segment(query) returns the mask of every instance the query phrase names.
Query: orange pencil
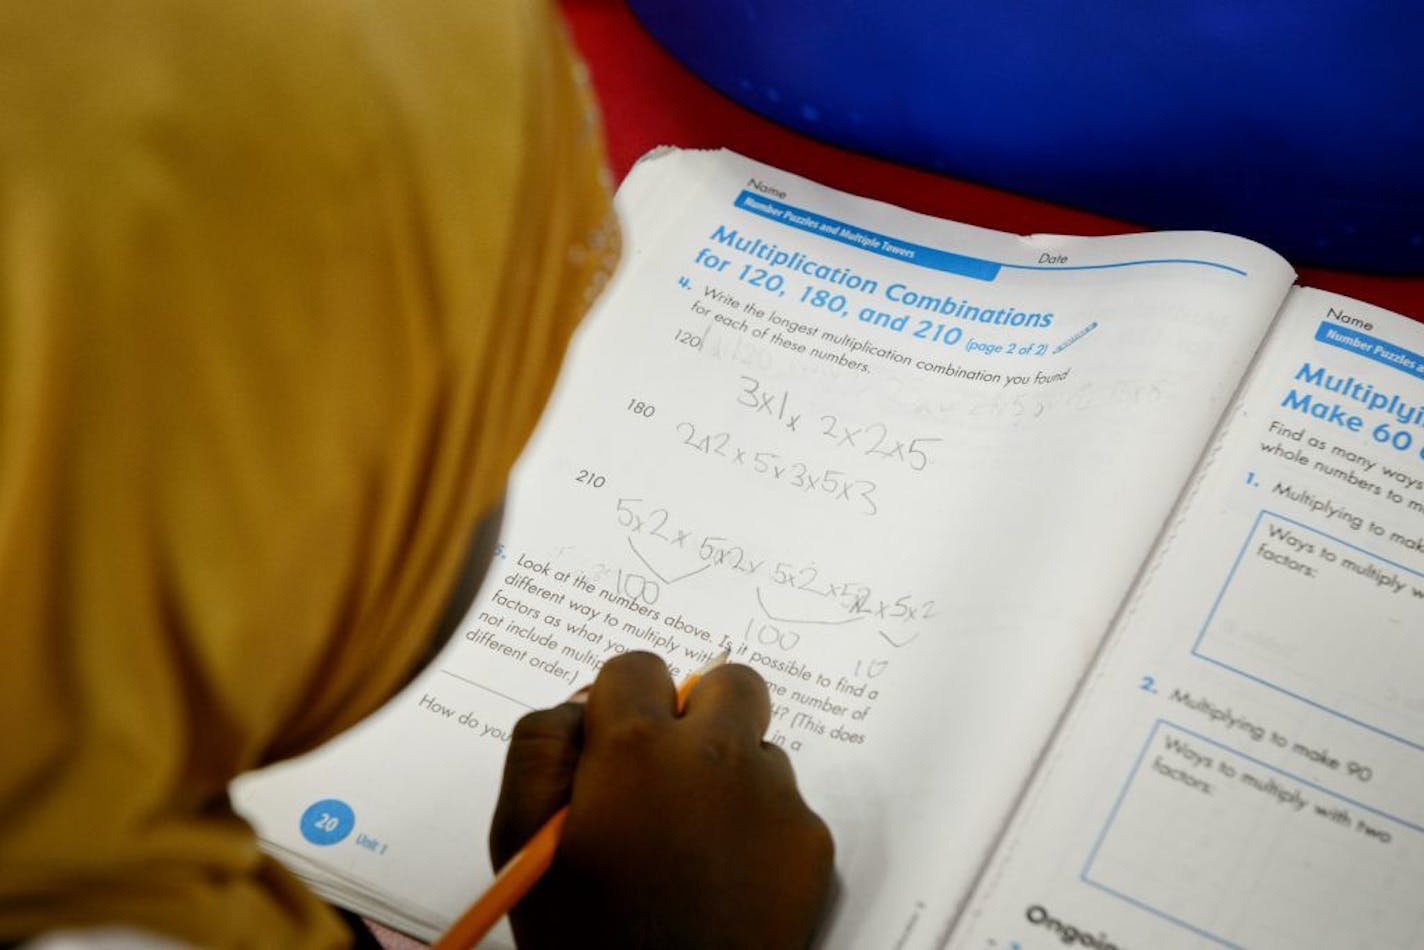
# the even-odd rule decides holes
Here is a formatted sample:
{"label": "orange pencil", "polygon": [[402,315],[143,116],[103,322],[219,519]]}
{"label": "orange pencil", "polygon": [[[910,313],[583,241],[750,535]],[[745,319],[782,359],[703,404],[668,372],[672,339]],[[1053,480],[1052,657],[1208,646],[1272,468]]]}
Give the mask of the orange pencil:
{"label": "orange pencil", "polygon": [[[500,870],[487,890],[451,927],[433,946],[432,950],[468,950],[476,945],[532,888],[551,866],[567,814],[567,805],[553,815],[535,834]],[[700,669],[690,674],[679,686],[677,693],[677,709],[681,711],[690,692],[703,675],[727,661],[730,651],[726,649]]]}

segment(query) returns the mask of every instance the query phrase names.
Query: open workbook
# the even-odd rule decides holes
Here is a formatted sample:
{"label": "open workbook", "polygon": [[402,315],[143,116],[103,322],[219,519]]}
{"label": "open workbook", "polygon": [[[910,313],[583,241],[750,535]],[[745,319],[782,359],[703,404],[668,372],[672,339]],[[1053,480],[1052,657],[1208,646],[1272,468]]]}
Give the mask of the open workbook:
{"label": "open workbook", "polygon": [[422,937],[441,931],[491,880],[484,842],[510,728],[526,710],[559,703],[622,650],[656,651],[679,677],[724,647],[767,679],[775,707],[768,738],[791,754],[804,796],[834,830],[841,887],[822,940],[827,948],[1315,946],[1424,946],[1424,376],[1424,328],[1359,301],[1292,286],[1293,269],[1272,251],[1240,238],[1206,233],[1150,233],[1098,238],[1004,234],[939,220],[835,191],[730,153],[662,151],[643,159],[618,193],[626,247],[623,264],[576,338],[550,407],[513,477],[501,549],[475,604],[438,660],[375,718],[307,758],[238,781],[233,796],[271,850],[332,900]]}

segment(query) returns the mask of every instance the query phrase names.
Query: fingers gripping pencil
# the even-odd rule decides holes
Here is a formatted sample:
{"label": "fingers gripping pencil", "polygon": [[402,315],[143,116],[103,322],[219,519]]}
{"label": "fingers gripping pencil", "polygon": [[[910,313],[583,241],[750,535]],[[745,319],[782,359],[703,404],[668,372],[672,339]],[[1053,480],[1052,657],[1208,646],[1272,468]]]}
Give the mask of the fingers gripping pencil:
{"label": "fingers gripping pencil", "polygon": [[[564,805],[535,834],[499,871],[490,886],[433,946],[433,950],[467,950],[475,945],[529,892],[552,865],[569,808]],[[730,651],[724,651],[698,670],[686,677],[678,687],[676,701],[679,713],[684,708],[688,695],[704,675],[727,661]]]}

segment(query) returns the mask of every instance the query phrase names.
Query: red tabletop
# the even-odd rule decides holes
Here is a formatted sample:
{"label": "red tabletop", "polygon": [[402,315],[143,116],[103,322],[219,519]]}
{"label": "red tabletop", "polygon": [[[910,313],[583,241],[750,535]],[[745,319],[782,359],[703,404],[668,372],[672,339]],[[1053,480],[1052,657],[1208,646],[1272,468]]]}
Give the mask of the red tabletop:
{"label": "red tabletop", "polygon": [[[660,144],[702,148],[726,147],[758,160],[844,190],[944,218],[1016,233],[1047,232],[1096,235],[1142,230],[1133,224],[846,151],[781,127],[727,99],[692,75],[647,35],[623,3],[612,0],[561,0],[561,5],[589,69],[603,110],[610,164],[620,180],[639,156]],[[1299,283],[1343,293],[1424,321],[1424,277],[1400,278],[1313,268],[1299,268]]]}

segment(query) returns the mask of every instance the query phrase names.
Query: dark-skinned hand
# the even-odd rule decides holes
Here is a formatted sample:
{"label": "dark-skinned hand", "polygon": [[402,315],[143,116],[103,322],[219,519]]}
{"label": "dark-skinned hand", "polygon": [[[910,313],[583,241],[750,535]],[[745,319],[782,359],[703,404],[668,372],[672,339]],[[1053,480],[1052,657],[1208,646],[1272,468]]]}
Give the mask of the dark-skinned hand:
{"label": "dark-skinned hand", "polygon": [[810,943],[830,892],[834,851],[828,828],[801,800],[789,760],[779,748],[763,741],[772,708],[764,681],[749,667],[728,664],[710,671],[693,689],[680,716],[676,709],[676,689],[663,662],[651,653],[628,653],[606,663],[588,694],[586,705],[572,702],[523,717],[513,732],[490,836],[492,864],[500,868],[561,805],[570,809],[552,869],[510,916],[521,950],[582,947],[803,949]]}

